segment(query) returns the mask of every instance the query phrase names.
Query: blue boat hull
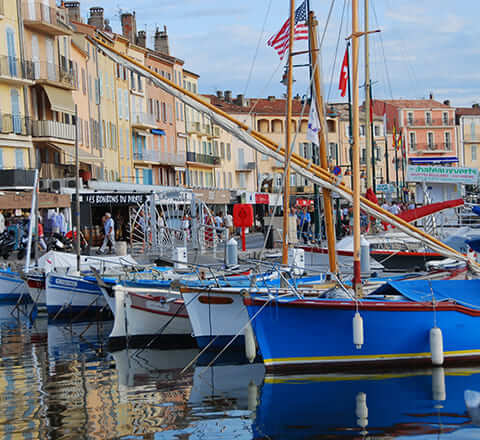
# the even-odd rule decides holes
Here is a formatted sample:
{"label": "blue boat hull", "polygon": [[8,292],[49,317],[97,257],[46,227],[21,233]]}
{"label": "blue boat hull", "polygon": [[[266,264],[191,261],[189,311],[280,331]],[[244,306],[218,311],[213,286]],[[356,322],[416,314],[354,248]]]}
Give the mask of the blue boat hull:
{"label": "blue boat hull", "polygon": [[[434,310],[433,304],[404,301],[381,301],[363,300],[356,302],[347,300],[305,300],[273,301],[264,307],[252,323],[256,337],[267,371],[337,368],[368,367],[372,365],[397,366],[404,364],[431,365],[431,356],[429,338],[430,329],[437,323],[443,334],[443,349],[446,363],[480,359],[480,310],[467,308],[450,301],[437,303]],[[353,344],[353,319],[357,305],[363,319],[364,343],[359,349]],[[265,300],[246,299],[247,309],[251,319],[265,304]]]}
{"label": "blue boat hull", "polygon": [[223,335],[221,336],[202,336],[196,337],[197,344],[200,349],[206,348],[208,344],[211,344],[208,349],[217,351],[223,349],[229,343],[229,349],[240,350],[244,350],[245,344],[245,340],[244,335],[237,336],[233,342],[231,342],[235,335]]}

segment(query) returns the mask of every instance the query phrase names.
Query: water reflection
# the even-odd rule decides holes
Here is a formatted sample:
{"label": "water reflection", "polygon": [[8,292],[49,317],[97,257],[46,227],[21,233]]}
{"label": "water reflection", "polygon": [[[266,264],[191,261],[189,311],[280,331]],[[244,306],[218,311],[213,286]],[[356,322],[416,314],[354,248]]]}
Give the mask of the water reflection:
{"label": "water reflection", "polygon": [[198,354],[198,350],[126,350],[110,353],[105,349],[112,322],[58,323],[39,318],[31,322],[32,306],[2,305],[0,313],[0,438],[77,439],[131,438],[152,439],[245,439],[390,438],[447,439],[480,438],[480,372],[480,368],[441,369],[372,375],[265,376],[262,363],[249,364],[237,356],[223,355],[212,365],[214,357],[202,354],[195,365],[182,374],[182,370]]}
{"label": "water reflection", "polygon": [[471,413],[466,409],[465,390],[480,390],[480,369],[438,369],[375,375],[333,375],[265,377],[253,430],[255,438],[284,439],[327,438],[379,438],[402,437],[437,438],[448,433],[448,438],[461,438],[473,429],[477,437],[480,433],[472,422]]}

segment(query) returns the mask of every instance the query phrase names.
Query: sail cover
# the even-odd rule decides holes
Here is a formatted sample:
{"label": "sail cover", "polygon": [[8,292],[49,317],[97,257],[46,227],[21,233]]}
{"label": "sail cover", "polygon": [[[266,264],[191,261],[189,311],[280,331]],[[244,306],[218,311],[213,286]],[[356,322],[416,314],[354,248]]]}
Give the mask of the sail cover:
{"label": "sail cover", "polygon": [[[147,79],[164,91],[175,97],[187,105],[209,117],[211,121],[233,135],[238,139],[258,152],[269,156],[280,162],[285,162],[285,156],[280,150],[280,146],[273,148],[266,145],[253,136],[251,128],[244,128],[245,124],[233,121],[210,106],[196,99],[188,92],[149,71],[146,67],[140,65],[124,55],[118,53],[97,39],[94,39],[94,43],[101,52],[123,66]],[[379,206],[369,204],[367,199],[361,197],[361,209],[370,215],[395,226],[409,235],[424,243],[431,249],[446,257],[464,261],[470,264],[472,270],[480,271],[480,266],[474,264],[465,256],[431,238],[426,237],[417,230],[394,216],[379,210]],[[311,161],[306,167],[291,161],[290,168],[297,174],[322,187],[335,192],[341,197],[348,201],[353,202],[352,193],[337,180],[335,176],[324,177],[311,168]],[[298,162],[305,160],[292,153],[291,157]]]}
{"label": "sail cover", "polygon": [[480,279],[473,279],[471,280],[425,280],[395,281],[389,282],[386,287],[380,288],[384,291],[390,287],[410,300],[418,302],[430,302],[434,300],[437,302],[452,300],[463,306],[476,309],[480,309],[480,297],[478,294],[480,287]]}

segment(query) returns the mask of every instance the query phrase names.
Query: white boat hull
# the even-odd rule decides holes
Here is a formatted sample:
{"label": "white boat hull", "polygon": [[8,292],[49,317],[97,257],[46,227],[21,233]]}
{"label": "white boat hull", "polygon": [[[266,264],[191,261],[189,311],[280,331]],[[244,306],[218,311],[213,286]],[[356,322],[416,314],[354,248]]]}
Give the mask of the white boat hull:
{"label": "white boat hull", "polygon": [[0,301],[18,301],[22,297],[28,299],[29,297],[27,287],[23,279],[21,278],[20,273],[7,270],[0,270]]}
{"label": "white boat hull", "polygon": [[[192,328],[180,294],[175,292],[146,289],[130,288],[125,288],[121,286],[116,286],[114,304],[114,325],[109,340],[109,345],[113,350],[136,345],[152,347],[156,346],[173,348],[195,345],[192,336]],[[138,291],[150,291],[153,293],[142,292]]]}

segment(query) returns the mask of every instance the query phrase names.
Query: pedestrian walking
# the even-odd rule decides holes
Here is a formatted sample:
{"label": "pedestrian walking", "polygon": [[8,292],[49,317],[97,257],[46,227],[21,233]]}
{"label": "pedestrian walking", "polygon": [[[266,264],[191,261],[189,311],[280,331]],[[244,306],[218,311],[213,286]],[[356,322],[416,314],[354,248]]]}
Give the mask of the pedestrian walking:
{"label": "pedestrian walking", "polygon": [[110,252],[113,253],[115,252],[115,234],[114,221],[111,216],[110,212],[105,213],[104,234],[105,234],[103,243],[101,247],[96,253],[101,254],[105,253],[107,246],[110,248]]}

